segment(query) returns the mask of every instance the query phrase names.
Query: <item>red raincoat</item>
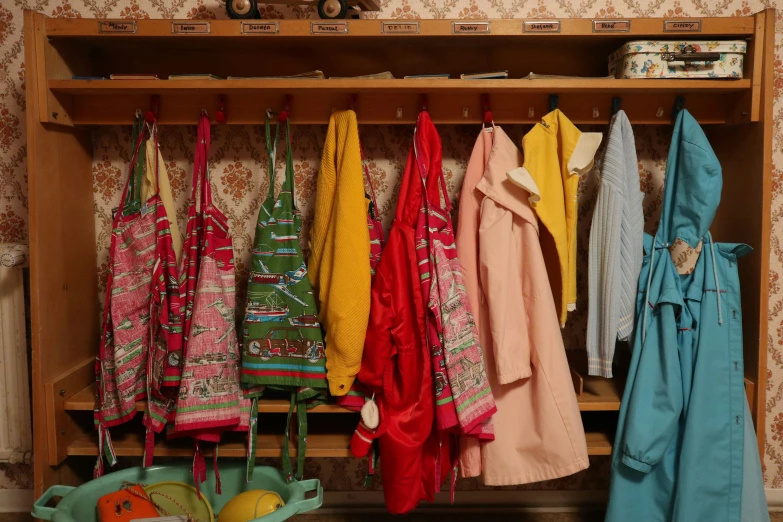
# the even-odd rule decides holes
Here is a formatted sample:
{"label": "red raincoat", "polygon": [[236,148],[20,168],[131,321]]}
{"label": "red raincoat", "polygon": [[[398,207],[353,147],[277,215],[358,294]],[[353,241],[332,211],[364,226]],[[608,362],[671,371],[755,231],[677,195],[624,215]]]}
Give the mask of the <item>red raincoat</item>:
{"label": "red raincoat", "polygon": [[[412,149],[403,176],[395,219],[373,282],[371,297],[371,313],[359,380],[374,392],[380,415],[380,425],[375,435],[379,438],[381,464],[385,501],[390,513],[405,513],[415,508],[420,500],[433,501],[435,493],[450,470],[448,437],[441,437],[435,426],[435,406],[431,355],[427,349],[424,317],[426,310],[421,291],[414,238],[416,224],[422,204],[422,184]],[[416,137],[417,146],[438,139],[433,126],[423,126],[418,129]]]}

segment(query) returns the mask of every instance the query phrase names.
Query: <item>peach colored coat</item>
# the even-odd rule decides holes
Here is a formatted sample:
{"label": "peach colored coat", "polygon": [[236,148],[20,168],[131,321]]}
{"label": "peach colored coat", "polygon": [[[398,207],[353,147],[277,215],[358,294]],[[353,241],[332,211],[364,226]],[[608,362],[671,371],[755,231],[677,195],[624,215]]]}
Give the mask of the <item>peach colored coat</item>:
{"label": "peach colored coat", "polygon": [[478,327],[490,385],[499,410],[493,417],[496,439],[483,445],[463,439],[460,458],[463,477],[482,474],[486,485],[507,485],[528,483],[568,476],[589,466],[584,432],[563,344],[553,296],[539,242],[537,218],[527,199],[538,190],[531,178],[527,191],[508,180],[507,172],[523,165],[521,152],[500,127],[481,131],[469,162],[461,195],[457,236],[457,253],[463,264],[465,283]]}

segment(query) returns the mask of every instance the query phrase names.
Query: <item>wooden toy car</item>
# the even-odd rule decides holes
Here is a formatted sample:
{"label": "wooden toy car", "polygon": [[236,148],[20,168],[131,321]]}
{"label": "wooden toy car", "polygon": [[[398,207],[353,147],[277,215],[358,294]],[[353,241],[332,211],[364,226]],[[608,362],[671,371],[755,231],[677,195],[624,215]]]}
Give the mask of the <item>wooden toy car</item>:
{"label": "wooden toy car", "polygon": [[[308,5],[317,4],[318,13],[321,19],[333,19],[358,18],[359,11],[380,11],[380,5],[378,0],[281,0],[273,3],[289,5]],[[231,19],[254,19],[261,18],[258,8],[258,0],[226,0],[226,11]]]}

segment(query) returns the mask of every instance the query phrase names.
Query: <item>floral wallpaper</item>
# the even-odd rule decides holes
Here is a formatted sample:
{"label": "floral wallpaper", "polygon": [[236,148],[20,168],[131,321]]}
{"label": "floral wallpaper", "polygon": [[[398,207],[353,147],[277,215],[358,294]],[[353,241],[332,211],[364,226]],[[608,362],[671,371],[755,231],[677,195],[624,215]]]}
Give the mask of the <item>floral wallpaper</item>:
{"label": "floral wallpaper", "polygon": [[[24,91],[25,71],[22,28],[22,9],[35,9],[53,17],[166,18],[225,18],[224,1],[216,0],[0,0],[0,242],[25,241],[28,233]],[[771,0],[586,0],[576,3],[565,0],[381,0],[382,11],[366,15],[381,18],[511,18],[745,16],[776,4]],[[230,217],[240,282],[246,274],[256,215],[269,183],[268,163],[261,126],[213,126],[210,156],[210,174],[216,204]],[[783,119],[783,105],[775,103],[775,137],[770,308],[768,349],[766,487],[783,488],[783,291],[779,279],[783,271]],[[129,161],[130,127],[105,127],[94,130],[93,185],[99,280],[105,286],[111,209],[118,204]],[[385,225],[389,226],[394,213],[400,177],[412,137],[410,126],[362,126],[360,130],[363,147]],[[671,133],[669,126],[639,126],[635,127],[647,230],[652,231],[658,218],[665,160]],[[301,237],[307,238],[325,126],[298,126],[294,115],[292,128],[295,181],[299,203],[306,219]],[[163,127],[160,131],[160,145],[171,180],[181,230],[185,230],[195,136],[195,127]],[[439,126],[444,150],[444,169],[450,196],[455,203],[472,147],[480,126]],[[361,490],[366,463],[352,459],[309,459],[308,476],[320,476],[328,490]],[[528,486],[533,489],[606,489],[608,458],[592,458],[590,469],[566,479]],[[580,179],[579,204],[580,232],[578,250],[582,267],[586,265],[589,224],[596,195],[596,170]],[[581,270],[578,275],[579,295],[583,296],[563,333],[568,350],[584,346],[587,274]],[[31,467],[0,465],[0,488],[31,488]],[[267,5],[262,8],[264,18],[317,18],[315,7]],[[783,17],[777,16],[776,98],[783,87]],[[511,125],[506,130],[517,143],[528,127]],[[460,481],[459,489],[483,489],[478,480]],[[284,157],[276,160],[278,174],[282,171]]]}

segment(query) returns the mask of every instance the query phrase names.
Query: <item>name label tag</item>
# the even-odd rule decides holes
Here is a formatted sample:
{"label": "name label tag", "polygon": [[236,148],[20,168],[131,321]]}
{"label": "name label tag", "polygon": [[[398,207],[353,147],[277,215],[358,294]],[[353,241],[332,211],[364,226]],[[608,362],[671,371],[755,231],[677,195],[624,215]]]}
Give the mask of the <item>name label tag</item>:
{"label": "name label tag", "polygon": [[135,21],[114,21],[104,20],[99,22],[99,27],[98,29],[99,33],[128,33],[132,34],[137,32],[137,26]]}
{"label": "name label tag", "polygon": [[523,31],[527,33],[531,32],[538,33],[559,33],[561,29],[560,21],[525,21],[523,24]]}
{"label": "name label tag", "polygon": [[665,32],[701,32],[701,20],[665,20],[663,30]]}
{"label": "name label tag", "polygon": [[406,22],[402,23],[394,22],[382,22],[382,33],[387,34],[419,34],[420,31],[419,22]]}
{"label": "name label tag", "polygon": [[630,32],[631,26],[631,20],[593,20],[593,32]]}
{"label": "name label tag", "polygon": [[347,22],[311,22],[311,34],[347,34],[349,31],[349,26]]}
{"label": "name label tag", "polygon": [[279,22],[267,22],[263,23],[255,22],[241,22],[241,34],[279,34]]}
{"label": "name label tag", "polygon": [[453,22],[452,30],[453,34],[490,34],[490,22]]}
{"label": "name label tag", "polygon": [[172,22],[172,33],[177,34],[210,34],[210,22]]}

